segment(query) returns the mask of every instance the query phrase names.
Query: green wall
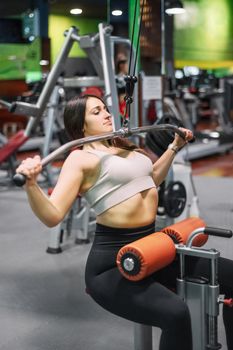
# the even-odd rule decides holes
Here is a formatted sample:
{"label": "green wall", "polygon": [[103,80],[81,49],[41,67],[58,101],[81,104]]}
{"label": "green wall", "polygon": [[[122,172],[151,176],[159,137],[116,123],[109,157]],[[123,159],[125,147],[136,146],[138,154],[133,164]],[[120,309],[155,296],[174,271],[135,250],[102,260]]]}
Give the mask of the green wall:
{"label": "green wall", "polygon": [[204,68],[219,67],[226,67],[233,66],[233,0],[184,0],[184,6],[187,12],[183,15],[176,15],[174,20],[175,24],[174,41],[174,51],[176,66],[182,66],[186,64],[195,64]]}
{"label": "green wall", "polygon": [[[94,33],[98,32],[98,24],[104,21],[101,19],[88,19],[80,18],[72,16],[60,16],[51,15],[49,18],[49,36],[51,40],[51,60],[52,64],[53,64],[63,44],[65,38],[63,34],[65,30],[69,29],[72,26],[76,26],[79,30],[79,35]],[[74,44],[70,52],[70,57],[76,57],[74,56],[82,57],[86,56],[85,52],[79,48],[78,44],[74,43]]]}
{"label": "green wall", "polygon": [[[186,11],[186,15],[179,15],[175,16],[174,46],[175,67],[182,67],[185,65],[196,65],[202,68],[233,67],[233,0],[183,0]],[[0,44],[0,79],[36,79],[40,77],[41,71],[39,64],[41,53],[40,39],[38,38],[31,44]],[[98,23],[106,21],[103,19],[87,19],[71,16],[59,16],[51,15],[49,18],[49,36],[51,40],[51,63],[53,64],[64,42],[64,37],[63,33],[71,26],[77,26],[80,30],[80,35],[98,32]],[[132,22],[134,11],[135,0],[129,0],[130,39],[132,31]],[[69,56],[75,56],[84,57],[85,54],[75,42]],[[138,22],[136,27],[138,30]]]}
{"label": "green wall", "polygon": [[[31,44],[0,44],[0,80],[17,79],[32,81],[40,80],[42,75],[41,72],[41,68],[39,63],[41,59],[41,42],[40,38],[36,38]],[[94,33],[98,32],[98,24],[105,21],[102,19],[85,19],[72,16],[59,16],[51,15],[49,18],[49,36],[51,40],[51,65],[53,65],[65,39],[64,35],[64,31],[70,28],[70,26],[76,26],[79,30],[79,35]],[[77,56],[82,57],[86,56],[85,52],[79,48],[78,44],[74,43],[69,56],[73,57]]]}
{"label": "green wall", "polygon": [[0,80],[11,79],[25,79],[28,81],[37,80],[41,79],[41,69],[39,64],[41,55],[41,46],[40,39],[38,38],[29,44],[0,44]]}

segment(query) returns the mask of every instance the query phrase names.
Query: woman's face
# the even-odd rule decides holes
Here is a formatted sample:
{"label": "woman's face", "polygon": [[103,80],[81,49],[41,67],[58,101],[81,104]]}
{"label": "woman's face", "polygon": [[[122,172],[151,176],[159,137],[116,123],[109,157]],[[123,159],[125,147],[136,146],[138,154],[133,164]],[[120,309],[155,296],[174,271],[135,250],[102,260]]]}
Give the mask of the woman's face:
{"label": "woman's face", "polygon": [[112,124],[112,117],[108,111],[106,105],[99,99],[94,97],[90,97],[87,99],[85,116],[84,129],[84,133],[85,137],[87,136],[91,136],[96,135],[107,132],[112,132],[113,129]]}

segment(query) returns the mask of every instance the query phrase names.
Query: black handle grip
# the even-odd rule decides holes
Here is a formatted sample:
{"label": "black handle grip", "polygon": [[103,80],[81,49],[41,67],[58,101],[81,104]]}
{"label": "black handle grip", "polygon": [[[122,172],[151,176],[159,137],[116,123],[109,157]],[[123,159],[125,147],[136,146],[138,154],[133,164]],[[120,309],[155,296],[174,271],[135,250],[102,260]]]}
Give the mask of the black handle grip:
{"label": "black handle grip", "polygon": [[231,238],[233,234],[232,230],[216,228],[217,227],[207,227],[209,226],[205,227],[204,232],[202,233],[212,236],[217,236],[227,238]]}
{"label": "black handle grip", "polygon": [[13,176],[13,181],[16,186],[21,187],[26,183],[26,176],[22,174],[18,173]]}

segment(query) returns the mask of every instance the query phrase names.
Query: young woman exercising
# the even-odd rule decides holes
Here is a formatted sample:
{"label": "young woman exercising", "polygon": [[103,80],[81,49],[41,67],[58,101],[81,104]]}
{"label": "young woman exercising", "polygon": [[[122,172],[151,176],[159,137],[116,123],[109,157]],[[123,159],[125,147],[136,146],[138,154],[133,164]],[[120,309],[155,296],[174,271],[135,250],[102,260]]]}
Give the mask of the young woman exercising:
{"label": "young woman exercising", "polygon": [[[94,300],[104,308],[117,315],[135,322],[158,327],[162,329],[160,344],[160,350],[192,350],[192,339],[190,317],[188,307],[171,289],[175,287],[178,265],[176,261],[165,268],[138,282],[132,282],[124,278],[120,273],[116,265],[116,256],[120,248],[128,243],[155,232],[155,220],[158,201],[157,188],[164,180],[166,176],[178,149],[184,146],[193,136],[190,130],[182,129],[186,136],[186,141],[176,134],[172,144],[154,164],[143,152],[134,145],[124,139],[116,139],[109,141],[98,141],[84,145],[82,150],[75,150],[68,156],[63,165],[56,185],[49,199],[37,184],[37,177],[42,169],[40,157],[28,158],[18,167],[17,172],[26,175],[27,179],[25,187],[32,210],[43,223],[50,227],[57,225],[66,215],[79,193],[85,197],[96,212],[96,232],[93,244],[86,265],[86,283],[88,291]],[[112,131],[112,124],[111,117],[105,104],[102,100],[94,96],[87,95],[73,99],[67,103],[64,114],[65,127],[70,136],[74,139],[96,135]],[[227,295],[233,295],[232,261],[220,258],[219,279],[223,293]],[[224,319],[229,350],[233,350],[233,310],[224,306]],[[202,262],[190,259],[190,270],[195,270],[203,275],[208,274],[208,267]]]}

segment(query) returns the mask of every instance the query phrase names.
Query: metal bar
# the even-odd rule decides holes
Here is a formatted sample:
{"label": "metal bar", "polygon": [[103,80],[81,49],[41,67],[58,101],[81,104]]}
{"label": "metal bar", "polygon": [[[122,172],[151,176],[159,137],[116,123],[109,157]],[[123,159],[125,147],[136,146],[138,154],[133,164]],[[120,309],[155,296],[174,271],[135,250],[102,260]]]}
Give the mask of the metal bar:
{"label": "metal bar", "polygon": [[1,99],[0,100],[0,104],[1,104],[5,107],[9,109],[11,107],[11,103],[8,102]]}
{"label": "metal bar", "polygon": [[92,136],[71,141],[63,145],[56,150],[51,153],[42,160],[42,165],[44,166],[46,165],[55,159],[60,155],[64,154],[67,151],[74,147],[79,147],[85,144],[87,144],[96,141],[102,141],[112,139],[118,137],[126,137],[130,136],[134,134],[143,133],[152,130],[160,131],[163,130],[172,130],[184,138],[184,133],[178,128],[172,125],[168,124],[162,124],[160,125],[154,125],[150,126],[138,127],[130,129],[126,128],[122,128],[116,131],[109,133],[105,133],[100,135]]}
{"label": "metal bar", "polygon": [[[165,130],[172,130],[178,134],[183,138],[185,138],[185,135],[179,128],[169,124],[164,124],[162,125],[156,125],[141,127],[131,128],[133,129],[126,128],[122,128],[116,131],[110,133],[106,133],[99,135],[92,136],[72,141],[67,143],[60,147],[44,158],[42,160],[41,165],[45,166],[55,159],[60,155],[64,153],[72,148],[77,147],[96,141],[102,141],[112,139],[116,137],[127,137],[132,135],[136,133],[144,133],[150,130],[158,130],[156,131]],[[17,186],[22,186],[25,184],[26,178],[23,174],[15,174],[13,178],[14,182]]]}
{"label": "metal bar", "polygon": [[[131,104],[130,109],[130,125],[133,127],[135,127],[139,125],[138,114],[138,91],[139,87],[138,84],[139,83],[135,84],[133,98],[134,103]],[[111,40],[114,45],[118,44],[122,44],[127,47],[127,48],[130,52],[132,46],[132,58],[131,56],[132,62],[135,62],[135,55],[136,57],[135,49],[133,45],[131,45],[131,41],[128,39],[115,36],[111,36]],[[136,70],[135,75],[138,76],[138,67],[136,67]],[[129,67],[131,68],[130,74],[132,75],[133,73],[133,67]]]}
{"label": "metal bar", "polygon": [[102,80],[100,80],[100,78],[96,76],[92,76],[94,77],[80,77],[64,78],[63,82],[63,86],[66,88],[87,87],[94,86],[104,87],[104,81]]}
{"label": "metal bar", "polygon": [[190,248],[195,237],[199,234],[203,233],[205,229],[205,227],[200,227],[202,228],[198,228],[193,231],[190,235],[186,243],[186,247],[189,247]]}
{"label": "metal bar", "polygon": [[184,255],[200,257],[210,259],[218,259],[220,255],[221,254],[217,251],[201,249],[195,248],[197,247],[187,248],[186,246],[180,245],[176,245],[176,250],[178,254],[182,254]]}
{"label": "metal bar", "polygon": [[99,29],[100,46],[101,50],[103,70],[105,85],[105,91],[107,104],[110,110],[114,117],[113,120],[113,126],[114,130],[118,130],[120,128],[119,107],[118,95],[117,90],[115,78],[111,48],[110,36],[111,32],[111,28],[105,27],[101,22],[98,27]]}
{"label": "metal bar", "polygon": [[46,104],[55,85],[63,69],[64,69],[64,65],[70,51],[73,45],[73,42],[72,35],[77,34],[77,28],[71,27],[67,33],[66,34],[66,38],[64,42],[61,50],[54,64],[43,89],[41,93],[37,103],[36,104],[42,113],[46,106]]}
{"label": "metal bar", "polygon": [[97,141],[102,141],[112,139],[115,137],[124,136],[120,131],[116,132],[102,134],[98,136],[94,136],[83,138],[77,140],[71,141],[58,148],[58,149],[54,151],[44,158],[42,160],[42,166],[46,165],[58,157],[58,156],[63,154],[74,147],[79,147],[92,142]]}
{"label": "metal bar", "polygon": [[21,102],[14,102],[11,107],[12,112],[31,116],[25,130],[25,135],[30,136],[32,132],[36,127],[41,118],[46,107],[46,105],[61,73],[64,68],[64,65],[73,44],[72,35],[78,31],[76,28],[72,27],[65,33],[66,37],[61,50],[50,72],[36,104],[35,105],[27,103]]}

